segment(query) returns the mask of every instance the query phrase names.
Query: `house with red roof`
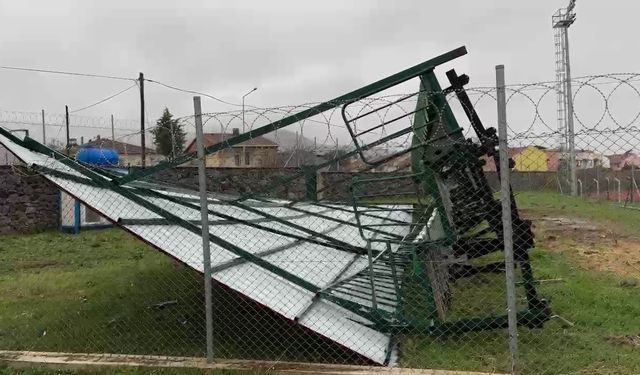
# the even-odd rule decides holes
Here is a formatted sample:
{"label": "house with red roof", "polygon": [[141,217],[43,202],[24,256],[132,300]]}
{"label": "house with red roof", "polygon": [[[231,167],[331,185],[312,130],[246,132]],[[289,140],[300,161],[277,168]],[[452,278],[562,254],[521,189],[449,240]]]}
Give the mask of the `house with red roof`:
{"label": "house with red roof", "polygon": [[626,168],[635,167],[640,167],[640,156],[631,150],[630,150],[622,154],[616,154],[608,155],[607,157],[609,160],[611,169],[618,171]]}
{"label": "house with red roof", "polygon": [[[205,165],[209,167],[250,168],[273,168],[277,167],[277,158],[278,144],[275,142],[263,136],[257,136],[239,144],[225,148],[218,152],[207,155]],[[231,133],[204,133],[204,148],[215,144],[222,143],[226,140],[239,135],[239,128],[234,128]],[[185,152],[187,153],[196,152],[196,142],[194,138],[188,145]]]}

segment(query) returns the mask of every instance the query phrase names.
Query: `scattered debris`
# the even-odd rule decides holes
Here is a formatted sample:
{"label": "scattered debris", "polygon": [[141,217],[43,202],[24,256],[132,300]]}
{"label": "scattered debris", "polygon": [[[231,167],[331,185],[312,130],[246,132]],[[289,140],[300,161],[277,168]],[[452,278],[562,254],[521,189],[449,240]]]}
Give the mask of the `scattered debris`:
{"label": "scattered debris", "polygon": [[625,279],[621,281],[620,280],[619,286],[625,288],[633,288],[638,286],[639,284],[640,286],[640,280],[639,280],[635,278],[631,278],[629,279]]}
{"label": "scattered debris", "polygon": [[564,328],[570,328],[575,326],[575,323],[574,323],[563,317],[559,315],[553,315],[552,314],[551,319],[555,319],[559,320]]}
{"label": "scattered debris", "polygon": [[179,304],[177,300],[168,300],[170,301],[165,301],[155,304],[149,307],[159,310],[161,310],[169,306],[175,305]]}

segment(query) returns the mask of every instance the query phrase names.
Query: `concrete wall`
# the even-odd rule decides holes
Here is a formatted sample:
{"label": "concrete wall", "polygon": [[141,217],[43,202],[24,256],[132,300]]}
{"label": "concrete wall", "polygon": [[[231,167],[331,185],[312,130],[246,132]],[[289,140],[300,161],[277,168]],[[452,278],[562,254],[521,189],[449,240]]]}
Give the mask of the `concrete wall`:
{"label": "concrete wall", "polygon": [[58,224],[58,207],[59,201],[57,188],[41,176],[33,174],[23,167],[17,166],[0,166],[0,234],[32,232],[47,229],[56,228]]}

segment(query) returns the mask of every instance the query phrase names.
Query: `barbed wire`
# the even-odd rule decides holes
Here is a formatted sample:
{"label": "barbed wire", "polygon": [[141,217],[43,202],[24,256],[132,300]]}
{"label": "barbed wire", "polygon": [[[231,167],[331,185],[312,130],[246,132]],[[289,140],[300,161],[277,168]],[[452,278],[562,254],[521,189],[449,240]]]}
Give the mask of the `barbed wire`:
{"label": "barbed wire", "polygon": [[[329,269],[342,269],[340,276],[321,283],[321,293],[330,293],[341,289],[358,296],[359,300],[371,301],[372,311],[383,311],[385,301],[394,303],[389,312],[396,311],[390,320],[393,327],[419,319],[419,325],[401,326],[402,330],[391,331],[389,343],[374,347],[374,340],[359,340],[356,349],[373,349],[383,354],[393,351],[397,339],[399,364],[405,366],[456,368],[489,372],[505,372],[507,362],[501,350],[507,351],[507,344],[498,349],[501,337],[505,337],[502,324],[497,324],[497,312],[504,311],[504,278],[500,273],[504,264],[501,259],[502,245],[494,241],[500,239],[501,231],[486,226],[504,227],[490,221],[499,217],[500,210],[491,211],[490,206],[479,205],[491,196],[492,190],[483,179],[483,171],[496,180],[495,158],[493,167],[480,165],[470,154],[477,157],[477,147],[469,145],[465,138],[473,135],[473,125],[464,112],[471,110],[458,100],[454,91],[439,92],[379,93],[372,97],[338,103],[332,110],[311,113],[312,117],[300,118],[289,126],[272,132],[270,136],[283,145],[287,137],[285,130],[295,134],[293,152],[285,157],[285,166],[298,165],[294,170],[269,172],[268,168],[263,168],[263,172],[235,170],[231,172],[226,168],[214,169],[208,176],[211,180],[209,187],[215,209],[211,209],[211,215],[217,217],[210,225],[215,231],[239,248],[252,252],[277,268],[300,269],[323,273],[322,267]],[[636,74],[620,75],[608,75],[587,77],[574,84],[576,103],[575,152],[591,150],[602,154],[591,156],[593,169],[582,168],[578,171],[579,195],[590,196],[609,201],[625,195],[633,199],[638,195],[633,169],[624,172],[620,165],[608,167],[603,163],[605,152],[609,155],[628,150],[637,150],[640,143],[640,131],[637,100],[640,96],[635,84],[638,80]],[[152,178],[144,183],[154,187],[154,191],[146,189],[143,183],[128,185],[132,192],[138,190],[145,193],[136,203],[121,199],[109,189],[82,180],[82,172],[96,171],[85,165],[70,169],[69,164],[35,159],[33,171],[49,169],[50,177],[95,208],[123,226],[135,227],[135,233],[161,250],[165,250],[188,265],[200,264],[201,242],[197,234],[190,245],[178,226],[158,218],[168,212],[172,212],[187,224],[198,220],[200,209],[189,202],[197,200],[195,193],[185,194],[187,188],[196,186],[194,168],[177,171],[177,167],[166,172],[172,176],[165,185],[152,183]],[[555,215],[569,215],[571,209],[559,208],[559,204],[575,206],[576,201],[564,198],[558,194],[546,203],[542,199],[556,188],[560,193],[568,191],[566,167],[560,165],[567,161],[565,149],[557,149],[559,140],[568,134],[557,126],[556,83],[538,83],[507,86],[509,141],[512,152],[517,147],[534,151],[529,153],[522,151],[513,157],[516,172],[545,172],[543,177],[533,173],[514,173],[518,178],[512,180],[515,189],[539,190],[536,205],[526,206],[527,219],[538,203],[556,205],[547,213]],[[578,310],[587,309],[593,301],[575,297],[571,285],[553,289],[549,287],[549,279],[535,280],[525,275],[526,269],[521,262],[517,274],[518,288],[526,283],[539,289],[542,300],[525,295],[531,293],[531,289],[518,295],[520,305],[533,301],[542,308],[523,323],[537,323],[530,326],[523,324],[521,340],[528,348],[520,353],[526,364],[524,373],[573,373],[579,366],[566,366],[560,361],[549,364],[550,353],[579,348],[585,351],[574,355],[596,352],[592,348],[581,345],[594,337],[586,337],[573,344],[565,339],[568,334],[579,336],[581,329],[572,330],[546,320],[556,319],[558,315],[548,316],[549,313],[566,315],[563,321],[577,320],[582,327],[597,332],[598,337],[605,337],[629,325],[628,316],[615,317],[605,302],[602,307],[610,321],[603,327],[601,316],[597,315],[593,321],[585,320]],[[453,229],[457,231],[456,238],[471,239],[475,247],[463,242],[456,242],[461,246],[444,249],[430,248],[445,241],[429,242],[429,249],[421,244],[425,252],[418,253],[412,239],[405,243],[413,246],[408,250],[388,248],[388,258],[370,259],[369,272],[363,273],[357,272],[347,278],[347,271],[357,259],[353,254],[338,259],[336,251],[343,251],[343,246],[331,250],[331,255],[322,255],[316,246],[325,246],[338,239],[352,241],[358,249],[365,241],[370,248],[377,236],[366,234],[373,231],[398,230],[398,221],[394,215],[399,205],[406,222],[406,229],[411,231],[416,225],[417,218],[429,211],[433,225],[438,209],[429,202],[419,200],[432,193],[427,192],[423,181],[416,187],[417,168],[413,169],[413,155],[422,157],[415,165],[427,165],[421,152],[429,148],[447,147],[453,144],[467,144],[466,148],[450,148],[448,155],[452,159],[444,161],[448,168],[440,171],[441,185],[437,189],[450,189],[441,197],[452,202],[451,219],[442,214],[440,221],[450,220]],[[184,354],[185,343],[201,351],[204,345],[192,332],[203,332],[202,324],[195,326],[183,322],[189,320],[205,322],[199,315],[178,315],[174,326],[187,332],[184,337],[158,327],[156,316],[139,324],[136,319],[152,310],[138,299],[123,301],[115,297],[108,310],[135,310],[131,325],[153,340],[130,341],[135,345],[152,341],[158,348],[150,349],[161,353]],[[243,129],[254,142],[256,129],[318,106],[318,102],[296,105],[266,108],[251,107],[243,111],[208,112],[202,115],[206,132],[218,132],[232,136],[234,128]],[[554,243],[559,236],[569,236],[576,231],[572,224],[558,233],[544,232],[545,221],[535,221],[536,240],[540,245],[531,261],[536,274],[556,278],[556,273],[569,280],[576,278],[576,266],[565,267],[563,261],[572,266],[573,258],[556,257],[564,250],[566,243]],[[221,339],[216,345],[216,355],[223,357],[227,350],[236,357],[240,354],[253,359],[263,354],[270,361],[294,360],[290,358],[311,347],[309,335],[298,341],[267,336],[262,340],[253,339],[265,348],[263,353],[252,352],[253,341],[246,339],[238,340],[238,352],[233,352],[235,341],[230,344]],[[90,341],[69,350],[119,351],[136,350],[140,351],[151,350],[146,347],[126,346],[130,338],[114,328],[107,332],[88,325],[78,333],[68,319],[59,319],[55,326],[48,325],[49,332],[56,330],[61,338],[87,336],[91,340],[115,340],[97,345]],[[214,303],[215,308],[229,311],[229,315],[242,316],[239,320],[223,321],[221,328],[231,331],[229,337],[249,332],[259,335],[275,332],[287,337],[293,330],[282,328],[262,319],[254,320],[258,313],[238,314],[234,308],[256,298],[250,296],[230,303]],[[310,149],[315,150],[333,147],[328,158],[354,162],[343,170],[337,168],[324,174],[319,168],[314,171],[318,180],[310,181],[304,174],[307,170],[305,163],[293,162],[299,155],[294,153]],[[486,128],[496,124],[496,88],[471,87],[465,90]],[[157,291],[153,298],[162,301],[167,300],[166,291],[182,284],[181,278],[187,279],[185,274],[169,273],[158,279],[158,272],[149,272],[151,283],[140,283],[142,288],[156,287]],[[295,323],[303,322],[310,305],[301,314],[299,300],[279,290],[267,300],[283,302],[283,311],[295,306],[288,317]],[[187,306],[200,308],[202,302],[201,277],[188,277],[188,281],[196,287],[180,294],[176,309]],[[250,267],[239,268],[234,277],[245,283],[255,282],[239,292],[262,291],[276,280],[264,281],[255,278]],[[454,129],[449,133],[440,126],[437,134],[425,135],[427,124],[446,119],[451,113],[465,129],[462,133],[450,123]],[[246,262],[242,259],[229,257],[214,247],[217,271],[215,277],[222,275],[224,270]],[[28,339],[34,335],[11,329],[9,335],[16,335],[16,343],[28,348],[48,349],[39,338]],[[131,141],[140,136],[139,122],[131,119],[131,128],[122,127],[114,140]],[[110,121],[76,119],[71,126],[101,129]],[[514,240],[531,245],[533,233],[514,225]],[[391,221],[378,224],[367,209],[384,207]],[[306,361],[330,362],[330,352],[324,346],[316,349],[318,357],[302,358]],[[356,329],[340,327],[335,333],[336,337],[353,337],[363,330],[376,325]],[[193,132],[194,115],[176,117],[176,121],[187,131]],[[381,279],[396,280],[394,269],[385,266],[400,265],[402,291],[390,281],[383,283]],[[143,201],[160,208],[158,217],[150,219],[145,207],[137,208]],[[397,174],[379,174],[372,176],[369,172],[387,172],[378,169],[375,163],[354,163],[369,158]],[[625,359],[613,350],[605,354],[608,361],[618,364]],[[244,157],[243,143],[235,145],[231,159]],[[472,249],[463,257],[472,256],[474,261],[467,263],[468,259],[457,259],[459,250],[467,246]],[[38,112],[33,119],[30,115],[23,118],[24,122],[40,127],[41,123]],[[478,318],[488,316],[493,328],[477,326]],[[431,331],[422,327],[439,327],[445,330],[434,339],[430,337]],[[308,244],[301,245],[301,233],[310,229],[314,232],[308,239]],[[338,153],[338,143],[344,139],[350,150],[345,153]],[[478,357],[477,363],[459,363],[456,358]],[[628,295],[611,295],[620,306],[626,306],[621,301]],[[229,197],[212,192],[223,191],[224,186],[231,186]],[[145,132],[152,132],[163,124],[148,124]],[[313,148],[307,143],[306,136],[317,138],[321,142],[313,142]],[[607,185],[615,179],[619,179],[616,192]],[[214,292],[217,297],[230,292],[232,287]],[[403,194],[416,199],[406,200],[392,200]],[[333,326],[330,320],[318,320],[318,328],[324,324]],[[612,282],[607,278],[602,285],[610,291]],[[318,199],[309,198],[305,193],[314,190]],[[262,230],[269,230],[268,235],[252,231],[258,227]],[[609,206],[599,205],[588,211],[602,210]],[[466,274],[468,268],[458,266],[481,266]],[[459,318],[467,318],[458,325],[450,325]],[[94,301],[84,301],[80,304],[91,307]],[[512,201],[505,195],[500,195],[502,202]],[[350,360],[345,355],[337,354],[339,360]],[[537,187],[531,182],[537,177],[541,177]],[[73,207],[69,205],[69,218],[73,217]],[[256,304],[263,309],[266,298]],[[485,261],[497,261],[499,268],[493,263],[485,265]],[[294,252],[288,250],[297,245],[302,246]],[[20,115],[10,115],[8,119],[18,119]],[[386,199],[371,203],[370,198]],[[216,329],[215,334],[222,338],[221,330]],[[315,207],[313,211],[305,211],[305,207]],[[602,240],[588,237],[588,242]],[[308,301],[313,305],[319,296]],[[346,221],[355,216],[356,223]],[[325,216],[321,215],[327,209],[332,210]],[[286,232],[281,229],[287,225],[291,225]],[[375,316],[366,314],[365,321]],[[63,122],[55,126],[62,130]],[[553,250],[553,255],[541,255]],[[594,231],[593,236],[605,235]],[[321,238],[329,242],[319,244]],[[376,310],[376,302],[383,308]],[[457,349],[455,357],[449,354]],[[225,278],[220,283],[230,283]],[[215,319],[225,319],[220,314]],[[628,191],[621,193],[621,186]],[[439,230],[434,224],[430,229]],[[376,281],[376,274],[383,276]],[[386,145],[394,150],[385,150]],[[88,184],[75,183],[79,180]],[[251,204],[243,205],[249,199]],[[252,341],[250,347],[244,344]],[[219,160],[221,155],[213,155]],[[221,215],[231,216],[231,220]],[[446,250],[447,254],[437,254]],[[425,308],[425,303],[433,307]],[[343,319],[347,323],[353,319]],[[383,357],[379,362],[386,363]],[[420,116],[426,112],[425,119]],[[555,161],[550,160],[553,153]],[[486,331],[496,329],[493,333]],[[126,275],[132,272],[121,272]]]}
{"label": "barbed wire", "polygon": [[[444,96],[446,103],[439,111],[452,111],[464,129],[464,137],[474,137],[473,128],[464,114],[464,109],[455,97],[456,92],[449,90],[443,92],[380,93],[370,97],[334,103],[335,107],[327,111],[320,111],[272,133],[269,137],[277,143],[285,143],[282,148],[298,150],[332,149],[353,144],[351,132],[364,132],[365,143],[371,143],[397,131],[412,126],[419,97],[427,96],[425,100]],[[573,78],[575,136],[591,136],[601,133],[620,134],[626,132],[635,133],[640,117],[640,105],[640,89],[638,85],[640,73],[612,73]],[[529,140],[567,137],[558,127],[556,95],[557,83],[553,81],[531,82],[506,85],[509,136],[512,140],[522,142]],[[244,110],[230,110],[203,113],[204,132],[213,133],[233,134],[234,128],[250,133],[260,127],[317,107],[322,102],[308,102],[303,104],[267,107],[246,106]],[[486,127],[496,125],[496,91],[494,87],[479,86],[464,89]],[[23,125],[38,127],[35,132],[42,126],[42,113],[0,111],[0,123],[6,126]],[[91,117],[71,115],[70,128],[105,130],[112,129],[110,117]],[[118,139],[132,139],[141,133],[138,119],[114,119],[113,129],[118,132]],[[409,133],[389,140],[378,148],[402,149],[410,146],[412,137]],[[65,115],[45,113],[45,127],[58,127],[58,137],[65,125]],[[194,114],[174,118],[190,135],[194,133]],[[150,120],[147,112],[146,134],[155,128],[156,124]],[[193,94],[206,95],[200,92],[179,89]],[[285,132],[293,132],[297,140],[290,141],[291,135]],[[158,81],[148,80],[155,83],[166,85]]]}

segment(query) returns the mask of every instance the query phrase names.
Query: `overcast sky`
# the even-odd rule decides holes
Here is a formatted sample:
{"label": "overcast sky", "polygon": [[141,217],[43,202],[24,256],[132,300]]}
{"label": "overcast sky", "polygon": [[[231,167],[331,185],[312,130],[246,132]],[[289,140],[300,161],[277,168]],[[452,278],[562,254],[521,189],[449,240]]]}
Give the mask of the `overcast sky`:
{"label": "overcast sky", "polygon": [[[448,65],[470,75],[473,87],[494,85],[494,65],[505,63],[508,83],[554,80],[554,51],[551,15],[569,1],[520,1],[506,0],[484,1],[334,0],[312,1],[157,1],[52,1],[0,0],[0,65],[61,70],[137,78],[138,72],[144,72],[145,77],[172,85],[208,93],[231,102],[240,103],[242,95],[255,86],[259,90],[247,98],[247,103],[256,106],[287,105],[328,99],[465,44],[470,54]],[[578,16],[570,31],[573,76],[616,72],[639,72],[636,27],[640,3],[626,0],[578,0],[576,9]],[[0,70],[0,111],[45,111],[63,113],[65,103],[73,110],[84,107],[130,86],[133,82]],[[178,116],[192,113],[192,96],[148,83],[146,87],[147,114],[155,120],[165,105]],[[139,115],[138,91],[134,88],[112,100],[78,113],[87,116],[109,116],[136,119]],[[228,106],[203,97],[203,110],[209,112],[227,110]]]}

